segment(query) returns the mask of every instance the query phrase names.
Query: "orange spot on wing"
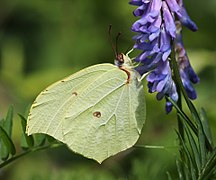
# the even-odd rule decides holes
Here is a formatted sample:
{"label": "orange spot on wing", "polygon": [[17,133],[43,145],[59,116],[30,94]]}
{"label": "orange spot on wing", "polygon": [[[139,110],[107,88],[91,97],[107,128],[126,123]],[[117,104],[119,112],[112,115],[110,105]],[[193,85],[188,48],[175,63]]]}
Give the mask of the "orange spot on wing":
{"label": "orange spot on wing", "polygon": [[76,92],[74,92],[71,94],[77,96],[79,94]]}
{"label": "orange spot on wing", "polygon": [[101,112],[97,111],[93,113],[93,117],[94,116],[98,118],[102,117],[101,116]]}

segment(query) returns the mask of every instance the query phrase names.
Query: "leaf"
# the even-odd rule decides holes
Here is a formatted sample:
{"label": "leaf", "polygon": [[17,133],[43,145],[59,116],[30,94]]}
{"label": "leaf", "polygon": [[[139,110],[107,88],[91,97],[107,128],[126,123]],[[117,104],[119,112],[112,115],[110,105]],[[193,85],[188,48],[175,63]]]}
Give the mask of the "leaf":
{"label": "leaf", "polygon": [[[0,135],[0,158],[4,161],[8,159],[9,155],[9,153],[6,146],[5,145]],[[4,123],[4,119],[3,118],[0,122],[0,127],[3,127]]]}
{"label": "leaf", "polygon": [[25,148],[24,149],[33,147],[34,145],[34,139],[33,139],[32,135],[28,136],[25,131],[26,129],[26,122],[27,120],[20,114],[18,114],[21,120],[22,130],[21,145],[21,147]]}
{"label": "leaf", "polygon": [[207,155],[205,136],[202,126],[201,121],[198,125],[198,140],[199,144],[200,152],[202,167],[205,165],[207,159]]}
{"label": "leaf", "polygon": [[180,162],[177,158],[176,163],[177,169],[179,177],[179,180],[184,180],[183,167],[182,169],[183,164],[181,163]]}
{"label": "leaf", "polygon": [[88,158],[93,159],[100,163],[107,158],[127,149],[133,146],[137,141],[141,133],[141,130],[144,123],[146,114],[145,107],[145,100],[143,87],[140,81],[138,81],[139,75],[133,70],[122,67],[122,69],[111,64],[101,64],[86,68],[64,79],[53,84],[39,94],[32,106],[28,117],[27,130],[28,134],[39,133],[45,133],[66,144],[71,150]]}
{"label": "leaf", "polygon": [[40,146],[44,145],[46,139],[46,135],[44,134],[35,134],[34,137],[35,146]]}
{"label": "leaf", "polygon": [[167,171],[166,173],[168,178],[168,180],[172,180],[171,174]]}
{"label": "leaf", "polygon": [[196,173],[197,175],[196,170],[196,168],[194,166],[195,162],[194,162],[192,157],[191,156],[190,152],[187,147],[185,143],[180,134],[176,131],[177,135],[178,135],[179,139],[180,140],[182,144],[182,149],[183,147],[182,151],[185,155],[187,158],[189,162],[190,163],[188,163],[191,176],[191,179],[193,180],[197,180]]}
{"label": "leaf", "polygon": [[22,133],[21,136],[20,145],[23,150],[28,150],[30,148],[26,141],[26,139],[24,133]]}
{"label": "leaf", "polygon": [[12,141],[5,130],[1,127],[0,128],[0,134],[2,141],[5,145],[6,146],[9,153],[13,155],[15,155],[16,151],[15,147]]}
{"label": "leaf", "polygon": [[210,157],[204,167],[199,177],[200,180],[203,179],[208,176],[213,176],[216,170],[215,168],[216,160],[216,147],[213,152],[212,152]]}
{"label": "leaf", "polygon": [[196,141],[193,136],[192,133],[191,133],[189,128],[185,125],[184,128],[185,126],[185,131],[187,135],[192,152],[191,150],[191,152],[193,156],[193,158],[195,161],[198,171],[198,173],[201,169],[201,163],[200,154],[198,150],[198,148],[196,144]]}
{"label": "leaf", "polygon": [[6,131],[8,136],[11,137],[12,133],[13,119],[13,106],[10,106],[8,110],[7,115],[5,119],[4,124],[3,126],[5,131]]}
{"label": "leaf", "polygon": [[49,143],[52,143],[56,141],[56,139],[48,135],[46,137]]}
{"label": "leaf", "polygon": [[203,129],[208,140],[212,147],[213,147],[213,142],[210,128],[206,112],[203,107],[202,109],[201,107],[201,110],[200,117],[203,128]]}

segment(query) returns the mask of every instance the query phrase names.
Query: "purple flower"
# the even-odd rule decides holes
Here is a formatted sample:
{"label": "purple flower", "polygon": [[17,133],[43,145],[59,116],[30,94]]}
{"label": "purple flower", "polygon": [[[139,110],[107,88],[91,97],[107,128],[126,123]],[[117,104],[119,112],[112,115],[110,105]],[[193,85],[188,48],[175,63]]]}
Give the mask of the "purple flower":
{"label": "purple flower", "polygon": [[[170,68],[169,61],[161,61],[158,65],[156,69],[151,72],[150,73],[147,77],[149,91],[150,93],[157,92],[158,92],[156,97],[157,97],[158,100],[160,100],[166,95],[167,95],[173,99],[175,101],[179,100],[178,99],[178,94],[176,90],[176,86],[172,78],[172,73]],[[166,112],[169,113],[172,109],[172,105],[171,107],[170,103],[166,103]]]}
{"label": "purple flower", "polygon": [[190,18],[184,6],[183,1],[184,0],[177,0],[180,7],[179,13],[177,13],[178,18],[182,24],[188,28],[193,31],[197,31],[198,29],[196,25]]}
{"label": "purple flower", "polygon": [[177,32],[177,36],[174,42],[175,46],[175,51],[176,51],[178,66],[179,64],[180,75],[184,86],[189,98],[192,99],[196,99],[197,95],[196,94],[195,88],[194,90],[192,83],[195,84],[199,82],[199,78],[191,66],[190,62],[183,44],[182,37],[181,28],[181,24],[180,22],[176,22],[178,28]]}
{"label": "purple flower", "polygon": [[[130,4],[138,6],[138,7],[134,12],[134,16],[140,16],[140,19],[135,22],[132,26],[132,31],[140,33],[132,38],[137,41],[133,47],[142,51],[142,53],[134,60],[141,64],[135,69],[142,75],[148,72],[150,72],[147,78],[149,91],[150,93],[157,92],[157,99],[160,100],[166,95],[170,96],[174,101],[178,101],[178,95],[176,90],[176,86],[172,78],[172,72],[169,65],[169,57],[171,53],[171,44],[175,43],[175,49],[178,56],[177,60],[179,65],[181,78],[184,86],[190,99],[196,99],[196,93],[193,87],[192,83],[197,83],[199,79],[193,70],[190,64],[182,42],[181,32],[177,28],[175,23],[176,21],[175,16],[184,25],[193,31],[197,31],[197,27],[195,24],[190,18],[187,13],[184,7],[182,0],[131,0]],[[172,110],[172,105],[170,102],[166,102],[166,111],[169,112]]]}

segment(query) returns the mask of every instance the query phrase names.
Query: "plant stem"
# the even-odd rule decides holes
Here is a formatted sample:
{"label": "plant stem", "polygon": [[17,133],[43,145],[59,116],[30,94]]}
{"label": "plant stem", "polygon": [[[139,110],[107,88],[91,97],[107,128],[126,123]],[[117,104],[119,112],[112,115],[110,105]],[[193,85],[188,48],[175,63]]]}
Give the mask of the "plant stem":
{"label": "plant stem", "polygon": [[[172,45],[171,62],[171,67],[173,71],[173,79],[176,85],[178,96],[179,94],[179,98],[177,102],[178,107],[181,112],[182,110],[182,105],[181,92],[182,88],[181,90],[181,84],[182,86],[184,85],[178,82],[181,81],[180,75],[178,70],[178,67],[175,56],[175,51],[174,44]],[[184,140],[184,127],[182,122],[180,118],[181,118],[179,114],[177,113],[178,129],[179,133],[183,140]],[[180,140],[180,145],[182,145],[181,142]],[[176,72],[177,70],[178,72]]]}
{"label": "plant stem", "polygon": [[60,146],[63,144],[53,144],[49,145],[43,146],[32,148],[18,155],[12,157],[6,161],[0,164],[0,169],[4,167],[18,159],[33,152],[39,151],[51,148],[55,148]]}

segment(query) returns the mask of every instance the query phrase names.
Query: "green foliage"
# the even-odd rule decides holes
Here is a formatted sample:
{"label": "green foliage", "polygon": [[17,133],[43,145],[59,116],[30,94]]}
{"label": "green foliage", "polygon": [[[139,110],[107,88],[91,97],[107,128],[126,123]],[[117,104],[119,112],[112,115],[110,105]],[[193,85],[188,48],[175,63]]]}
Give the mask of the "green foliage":
{"label": "green foliage", "polygon": [[[202,180],[207,179],[214,179],[215,177],[216,170],[214,166],[215,166],[216,160],[216,148],[211,145],[208,144],[208,142],[212,142],[212,139],[206,134],[204,129],[208,128],[209,130],[209,126],[207,126],[207,119],[201,123],[200,119],[197,119],[198,123],[199,121],[197,132],[198,130],[198,135],[194,134],[191,128],[185,123],[184,119],[182,119],[182,123],[183,123],[186,136],[184,139],[177,131],[177,133],[182,146],[180,149],[180,156],[181,154],[180,160],[177,160],[177,167],[179,175],[179,179],[191,179],[195,180],[198,179]],[[205,128],[204,127],[203,123],[204,125],[205,123]]]}
{"label": "green foliage", "polygon": [[[183,96],[187,106],[191,114],[191,118],[189,118],[183,110],[180,104],[181,104],[181,97],[178,103],[171,101],[176,109],[177,110],[177,114],[179,118],[179,129],[180,130],[176,131],[180,144],[179,151],[180,157],[177,161],[176,164],[179,176],[179,179],[185,180],[186,179],[198,180],[211,179],[216,178],[215,173],[216,173],[216,169],[214,166],[216,162],[215,153],[216,147],[214,147],[210,129],[208,122],[207,116],[204,109],[201,109],[201,113],[199,114],[195,107],[188,97],[183,86],[180,76],[175,58],[173,55],[171,62],[172,64],[175,81],[178,86],[178,90]],[[170,178],[169,173],[168,176]]]}
{"label": "green foliage", "polygon": [[11,139],[12,132],[12,128],[13,122],[12,124],[13,114],[13,108],[14,107],[10,106],[7,113],[5,120],[3,119],[1,120],[0,129],[0,139],[1,137],[2,141],[0,141],[0,158],[3,160],[7,160],[9,156],[9,154],[14,155],[16,151],[13,143]]}
{"label": "green foliage", "polygon": [[20,120],[21,118],[22,131],[21,142],[21,146],[23,149],[27,149],[33,147],[34,145],[34,139],[32,135],[28,136],[27,135],[25,132],[26,128],[27,121],[26,121],[25,117],[24,117],[20,114],[19,113]]}
{"label": "green foliage", "polygon": [[25,132],[26,124],[26,118],[23,116],[19,114],[20,120],[21,118],[22,133],[20,146],[23,148],[23,152],[18,154],[16,153],[16,149],[13,141],[12,138],[13,118],[13,106],[9,107],[8,112],[6,118],[1,120],[0,123],[0,159],[1,157],[0,165],[0,169],[17,159],[34,151],[37,151],[49,148],[56,147],[60,144],[53,140],[54,141],[45,142],[46,138],[50,139],[48,135],[40,134],[32,136],[27,136]]}

